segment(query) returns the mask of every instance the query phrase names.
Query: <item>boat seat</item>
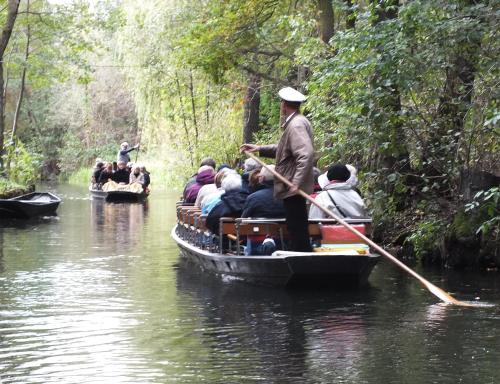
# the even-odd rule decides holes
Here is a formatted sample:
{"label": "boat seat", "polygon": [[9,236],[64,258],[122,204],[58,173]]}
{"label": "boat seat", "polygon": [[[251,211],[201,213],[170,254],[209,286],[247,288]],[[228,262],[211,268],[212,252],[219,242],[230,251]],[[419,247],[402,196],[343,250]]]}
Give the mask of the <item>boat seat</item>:
{"label": "boat seat", "polygon": [[[235,241],[239,245],[241,236],[265,236],[278,237],[284,246],[284,237],[287,233],[287,229],[286,224],[279,222],[273,222],[266,219],[263,221],[256,219],[238,218],[240,219],[236,219],[236,236]],[[236,254],[239,255],[239,247]]]}
{"label": "boat seat", "polygon": [[[237,235],[237,231],[236,222],[235,218],[227,217],[221,217],[219,221],[219,252],[223,253],[224,247],[224,236],[226,236],[230,242],[229,243],[229,248],[231,248],[231,241],[234,241],[232,237]],[[231,238],[227,235],[232,235]]]}

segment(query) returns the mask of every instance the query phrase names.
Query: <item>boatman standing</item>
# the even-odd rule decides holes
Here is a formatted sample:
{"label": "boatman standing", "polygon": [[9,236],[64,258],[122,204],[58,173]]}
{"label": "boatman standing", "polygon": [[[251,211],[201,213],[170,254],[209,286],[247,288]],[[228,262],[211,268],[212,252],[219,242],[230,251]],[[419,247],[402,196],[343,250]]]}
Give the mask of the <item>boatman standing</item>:
{"label": "boatman standing", "polygon": [[241,151],[258,152],[264,157],[275,157],[276,163],[275,170],[286,178],[294,185],[291,189],[279,180],[275,180],[274,189],[274,198],[283,199],[285,214],[289,235],[291,251],[304,252],[312,252],[308,230],[308,217],[305,199],[296,192],[299,188],[309,194],[313,192],[314,179],[313,168],[314,153],[312,127],[307,118],[300,114],[300,105],[307,99],[303,94],[292,88],[288,87],[279,90],[280,105],[282,135],[278,144],[266,145],[244,144],[240,147]]}
{"label": "boatman standing", "polygon": [[129,148],[129,144],[127,142],[123,142],[120,146],[120,150],[118,151],[117,158],[117,163],[120,162],[125,162],[126,164],[130,162],[130,157],[128,153],[139,148],[139,144],[138,144],[133,147]]}

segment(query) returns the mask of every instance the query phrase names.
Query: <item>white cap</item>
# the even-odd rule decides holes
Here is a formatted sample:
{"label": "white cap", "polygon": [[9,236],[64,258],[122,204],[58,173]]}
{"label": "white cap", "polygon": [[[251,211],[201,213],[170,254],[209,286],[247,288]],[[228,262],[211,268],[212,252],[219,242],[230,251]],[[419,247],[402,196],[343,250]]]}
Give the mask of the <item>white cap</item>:
{"label": "white cap", "polygon": [[300,103],[305,101],[306,100],[306,96],[294,89],[290,87],[286,87],[281,89],[278,93],[280,98],[283,100],[291,102],[298,102]]}

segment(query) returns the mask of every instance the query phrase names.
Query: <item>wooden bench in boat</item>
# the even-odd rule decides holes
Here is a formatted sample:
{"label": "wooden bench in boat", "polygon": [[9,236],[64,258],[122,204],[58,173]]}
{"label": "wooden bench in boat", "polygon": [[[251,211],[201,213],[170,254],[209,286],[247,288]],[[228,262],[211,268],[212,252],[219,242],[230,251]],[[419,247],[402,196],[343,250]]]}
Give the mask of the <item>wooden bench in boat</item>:
{"label": "wooden bench in boat", "polygon": [[[266,235],[280,239],[282,245],[286,246],[285,240],[288,236],[288,232],[285,218],[238,218],[224,217],[220,219],[218,238],[219,252],[224,253],[224,238],[228,238],[230,250],[232,243],[236,243],[236,254],[240,255],[240,243],[242,237],[257,235]],[[211,249],[213,241],[209,238],[215,234],[211,234],[205,225],[206,215],[202,215],[200,208],[190,204],[177,204],[177,216],[179,223],[184,227],[188,240],[203,248],[208,244]],[[321,239],[322,235],[322,226],[327,225],[334,225],[338,223],[335,219],[315,219],[309,221],[309,233],[312,238]],[[367,218],[365,219],[345,219],[350,224],[364,224],[366,236],[370,236],[372,219]],[[359,244],[363,241],[355,241]]]}

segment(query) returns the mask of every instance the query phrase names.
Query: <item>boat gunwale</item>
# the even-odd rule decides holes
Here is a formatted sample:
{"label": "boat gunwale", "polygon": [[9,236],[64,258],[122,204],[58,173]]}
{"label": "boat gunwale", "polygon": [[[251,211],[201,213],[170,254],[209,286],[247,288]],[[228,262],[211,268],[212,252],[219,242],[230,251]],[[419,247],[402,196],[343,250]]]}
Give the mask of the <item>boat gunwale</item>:
{"label": "boat gunwale", "polygon": [[290,254],[282,254],[287,252],[288,251],[279,251],[281,255],[230,255],[226,254],[209,252],[191,244],[179,236],[175,231],[180,224],[176,224],[171,231],[171,236],[178,245],[198,254],[208,257],[221,260],[228,259],[234,259],[243,261],[248,260],[256,261],[257,260],[281,260],[286,261],[287,259],[294,258],[328,257],[336,257],[334,256],[342,257],[351,256],[354,258],[362,257],[378,259],[381,256],[377,254],[368,254],[350,255],[326,252],[306,252],[308,253],[294,252],[290,251]]}

